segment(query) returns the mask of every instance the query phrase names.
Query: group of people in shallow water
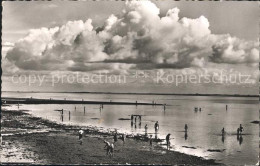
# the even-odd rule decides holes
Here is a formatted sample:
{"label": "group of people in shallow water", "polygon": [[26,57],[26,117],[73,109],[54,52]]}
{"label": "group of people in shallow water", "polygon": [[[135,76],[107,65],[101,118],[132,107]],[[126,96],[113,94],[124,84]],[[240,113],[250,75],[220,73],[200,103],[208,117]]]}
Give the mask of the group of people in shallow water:
{"label": "group of people in shallow water", "polygon": [[[242,135],[242,133],[244,130],[244,129],[241,123],[238,129],[237,127],[237,135]],[[224,126],[222,130],[221,129],[222,136],[225,136],[226,132]]]}
{"label": "group of people in shallow water", "polygon": [[[170,148],[170,141],[171,137],[170,139],[171,134],[169,132],[166,136],[166,137],[165,141],[166,139],[167,150],[171,149]],[[154,123],[155,135],[155,139],[157,138],[157,134],[159,129],[159,123],[157,120],[155,124]],[[184,127],[185,133],[185,141],[187,138],[188,126],[186,123]],[[147,134],[148,128],[147,123],[144,128],[145,128],[145,136],[149,135]],[[152,135],[150,135],[150,144],[152,147]]]}
{"label": "group of people in shallow water", "polygon": [[[237,134],[236,132],[237,138],[237,140],[239,143],[241,145],[243,141],[242,133],[244,130],[243,126],[242,125],[241,123],[240,125],[237,129]],[[222,135],[222,142],[224,143],[226,132],[224,127],[221,131]]]}

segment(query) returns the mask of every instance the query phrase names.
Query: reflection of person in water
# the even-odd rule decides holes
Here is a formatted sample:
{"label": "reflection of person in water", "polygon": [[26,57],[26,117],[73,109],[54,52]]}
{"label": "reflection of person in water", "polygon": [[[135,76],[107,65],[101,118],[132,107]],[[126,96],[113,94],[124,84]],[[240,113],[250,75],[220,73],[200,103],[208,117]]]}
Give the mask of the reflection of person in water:
{"label": "reflection of person in water", "polygon": [[222,141],[224,144],[225,139],[224,135],[222,135]]}
{"label": "reflection of person in water", "polygon": [[187,132],[186,131],[184,136],[185,140],[187,140],[188,136]]}
{"label": "reflection of person in water", "polygon": [[184,128],[186,133],[187,133],[188,129],[188,127],[186,123]]}
{"label": "reflection of person in water", "polygon": [[243,142],[243,138],[241,134],[239,137],[239,144],[240,146]]}
{"label": "reflection of person in water", "polygon": [[156,141],[158,138],[158,134],[159,133],[155,132],[155,137]]}

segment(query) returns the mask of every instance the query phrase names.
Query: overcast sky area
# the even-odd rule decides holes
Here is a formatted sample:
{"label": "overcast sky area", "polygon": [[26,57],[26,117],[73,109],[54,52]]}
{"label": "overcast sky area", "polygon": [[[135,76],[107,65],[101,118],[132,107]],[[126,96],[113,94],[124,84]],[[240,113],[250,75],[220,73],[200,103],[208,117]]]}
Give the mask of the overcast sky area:
{"label": "overcast sky area", "polygon": [[[127,86],[128,91],[161,92],[196,93],[225,93],[258,94],[258,72],[259,52],[258,48],[259,24],[259,4],[255,2],[236,2],[232,1],[214,2],[166,1],[145,1],[139,2],[133,1],[129,2],[115,1],[39,1],[23,2],[16,1],[12,2],[3,2],[2,39],[2,56],[3,84],[3,90],[27,90],[86,91],[90,90],[95,91],[125,91]],[[240,73],[250,76],[249,83],[224,84],[220,83],[195,84],[187,83],[178,86],[171,84],[166,84],[162,81],[158,84],[153,84],[159,73],[190,75],[194,73],[198,75],[205,71],[211,75],[223,73],[229,74]],[[69,74],[74,73],[89,74],[104,72],[111,74],[123,74],[130,78],[128,83],[119,86],[112,84],[61,84],[57,87],[50,86],[51,74],[62,73]],[[36,83],[32,85],[13,83],[11,78],[16,74],[36,74],[48,74],[48,80],[40,88]],[[148,73],[150,78],[140,77],[136,80],[130,76],[137,71]],[[217,79],[223,80],[222,76]]]}

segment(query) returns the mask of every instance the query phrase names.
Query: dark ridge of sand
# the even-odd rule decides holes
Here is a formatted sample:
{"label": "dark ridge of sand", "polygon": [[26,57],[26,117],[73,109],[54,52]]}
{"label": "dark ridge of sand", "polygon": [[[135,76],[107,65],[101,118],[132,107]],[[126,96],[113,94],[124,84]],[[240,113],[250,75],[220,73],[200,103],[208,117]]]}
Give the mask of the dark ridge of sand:
{"label": "dark ridge of sand", "polygon": [[3,104],[4,102],[6,105],[11,104],[95,104],[112,105],[150,105],[161,106],[165,104],[156,103],[158,104],[151,103],[137,102],[124,102],[108,101],[110,102],[104,101],[93,101],[75,100],[65,100],[47,99],[27,98],[18,98],[2,97],[1,99]]}
{"label": "dark ridge of sand", "polygon": [[212,94],[194,93],[154,93],[136,92],[137,93],[129,92],[76,92],[78,91],[65,92],[57,91],[59,92],[43,91],[2,91],[5,92],[22,93],[76,93],[83,94],[81,93],[90,94],[111,94],[128,95],[157,95],[180,96],[211,96],[228,97],[259,97],[259,94]]}
{"label": "dark ridge of sand", "polygon": [[[148,142],[127,138],[124,146],[120,139],[115,144],[114,158],[107,157],[104,148],[105,144],[102,142],[105,140],[112,142],[112,135],[100,132],[94,128],[89,127],[84,129],[86,133],[83,138],[83,144],[81,145],[78,139],[78,126],[67,126],[48,121],[40,118],[34,117],[27,113],[20,111],[10,111],[2,110],[2,117],[1,130],[2,134],[1,159],[2,164],[6,164],[16,162],[31,162],[34,164],[136,164],[179,165],[183,164],[188,165],[221,165],[212,160],[206,160],[202,158],[164,149],[154,142],[151,148]],[[41,131],[46,130],[50,132],[45,133],[38,133],[24,134],[36,130]],[[19,129],[23,131],[23,133],[19,133]],[[7,136],[8,133],[15,134]]]}
{"label": "dark ridge of sand", "polygon": [[254,120],[256,121],[252,121],[249,123],[258,124],[259,124],[260,121],[258,120]]}

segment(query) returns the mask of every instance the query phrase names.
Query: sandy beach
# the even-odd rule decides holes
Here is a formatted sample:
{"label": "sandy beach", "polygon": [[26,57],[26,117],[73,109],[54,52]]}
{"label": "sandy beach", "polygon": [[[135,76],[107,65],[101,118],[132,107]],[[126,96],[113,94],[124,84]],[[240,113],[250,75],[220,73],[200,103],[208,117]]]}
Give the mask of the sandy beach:
{"label": "sandy beach", "polygon": [[22,163],[26,164],[30,163],[37,164],[147,164],[182,165],[219,165],[213,160],[206,160],[202,158],[172,151],[168,151],[154,142],[152,148],[148,142],[143,141],[132,138],[127,138],[124,146],[123,143],[120,139],[115,144],[114,158],[107,157],[106,155],[104,140],[113,142],[112,134],[106,133],[102,133],[91,126],[84,128],[85,133],[83,139],[83,144],[80,144],[78,137],[78,126],[66,126],[35,117],[23,111],[11,110],[13,111],[2,110],[2,127],[1,160],[2,164]]}

